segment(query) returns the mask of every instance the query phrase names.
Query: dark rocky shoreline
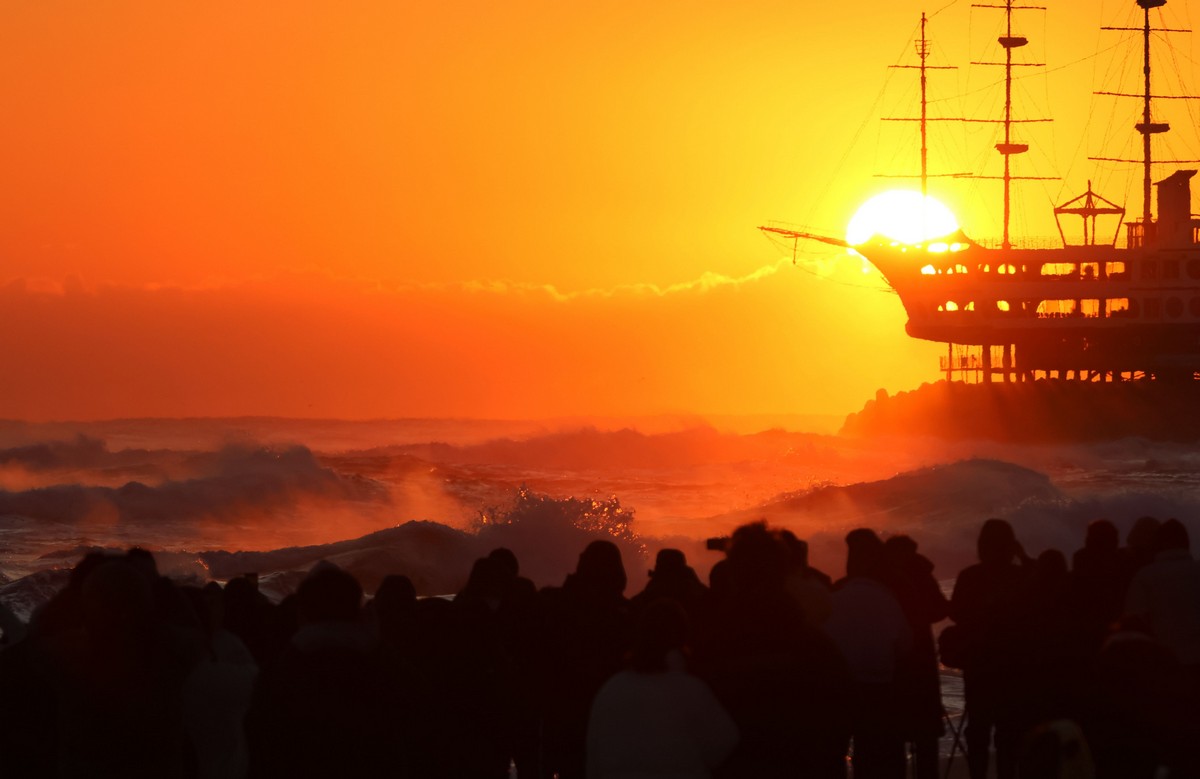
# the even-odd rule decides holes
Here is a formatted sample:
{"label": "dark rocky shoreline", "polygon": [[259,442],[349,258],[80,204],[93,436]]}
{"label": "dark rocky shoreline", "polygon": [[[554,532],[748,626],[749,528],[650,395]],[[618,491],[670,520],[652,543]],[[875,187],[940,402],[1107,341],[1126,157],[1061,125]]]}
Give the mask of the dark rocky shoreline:
{"label": "dark rocky shoreline", "polygon": [[1040,380],[1031,382],[979,384],[941,381],[890,396],[882,390],[858,412],[848,415],[841,432],[853,436],[921,435],[952,440],[980,439],[1014,443],[1081,443],[1137,437],[1158,441],[1200,442],[1200,382],[1131,381],[1110,383]]}

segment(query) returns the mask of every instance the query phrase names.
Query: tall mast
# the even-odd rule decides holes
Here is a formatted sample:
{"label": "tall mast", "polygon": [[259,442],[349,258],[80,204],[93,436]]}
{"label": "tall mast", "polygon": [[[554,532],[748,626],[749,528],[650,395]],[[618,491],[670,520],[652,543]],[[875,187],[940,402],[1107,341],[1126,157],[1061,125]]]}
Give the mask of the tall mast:
{"label": "tall mast", "polygon": [[977,4],[973,7],[1002,9],[1005,14],[1005,33],[997,38],[1005,53],[1004,62],[973,62],[978,65],[1003,65],[1005,74],[1005,101],[1003,118],[999,122],[1003,124],[1003,141],[995,145],[996,150],[1002,155],[1004,163],[1002,179],[1003,183],[1003,209],[1002,248],[1012,249],[1010,230],[1011,216],[1011,185],[1014,180],[1043,179],[1051,177],[1013,176],[1011,170],[1011,156],[1028,152],[1029,144],[1013,142],[1013,125],[1018,123],[1048,121],[1044,119],[1014,119],[1012,101],[1013,68],[1018,66],[1041,67],[1044,63],[1013,62],[1013,50],[1028,45],[1028,38],[1013,34],[1012,16],[1014,10],[1045,10],[1043,6],[1014,5],[1013,0],[1005,0],[1004,5]]}
{"label": "tall mast", "polygon": [[1150,8],[1160,7],[1166,4],[1166,0],[1137,0],[1137,4],[1144,10],[1143,39],[1143,64],[1144,86],[1142,122],[1134,126],[1142,136],[1143,156],[1143,229],[1148,231],[1152,216],[1152,162],[1151,135],[1169,131],[1169,123],[1152,123],[1151,104],[1150,24]]}
{"label": "tall mast", "polygon": [[[938,173],[930,174],[928,168],[928,123],[936,121],[964,121],[957,117],[928,117],[928,70],[953,70],[956,66],[946,66],[930,65],[928,61],[932,50],[932,43],[927,36],[927,27],[928,19],[924,11],[921,16],[919,37],[915,42],[915,48],[919,63],[915,65],[893,65],[888,67],[898,69],[915,69],[919,71],[920,96],[920,109],[918,117],[881,117],[885,121],[917,122],[919,126],[920,140],[920,167],[919,178],[922,197],[928,196],[928,180],[932,177],[959,177],[965,175],[961,173]],[[910,178],[918,177],[911,174],[883,176],[890,178]]]}
{"label": "tall mast", "polygon": [[917,50],[919,59],[920,77],[920,136],[921,140],[920,157],[921,172],[920,177],[922,198],[927,197],[927,181],[928,177],[927,160],[927,73],[927,60],[930,49],[926,36],[927,15],[922,11],[921,20],[921,35]]}
{"label": "tall mast", "polygon": [[1005,52],[1005,101],[1003,125],[1004,129],[1004,142],[995,146],[1004,159],[1003,181],[1003,227],[1002,248],[1007,249],[1011,248],[1010,232],[1011,212],[1011,177],[1010,157],[1015,154],[1021,154],[1028,150],[1028,144],[1013,144],[1012,139],[1012,49],[1027,45],[1027,38],[1012,35],[1012,0],[1005,0],[1006,33],[998,39]]}
{"label": "tall mast", "polygon": [[[1153,28],[1150,22],[1150,9],[1164,6],[1168,0],[1136,0],[1137,5],[1143,9],[1143,23],[1141,27],[1100,27],[1105,30],[1141,32],[1143,44],[1143,90],[1140,94],[1105,91],[1098,91],[1094,94],[1122,97],[1136,97],[1142,100],[1142,121],[1135,125],[1136,131],[1142,135],[1142,156],[1141,160],[1092,156],[1090,160],[1129,163],[1140,163],[1143,168],[1143,211],[1140,232],[1140,245],[1149,246],[1155,241],[1152,232],[1152,162],[1151,135],[1169,132],[1169,123],[1153,121],[1151,102],[1154,97],[1151,86],[1150,32],[1191,32],[1187,29]],[[1192,163],[1196,160],[1160,160],[1157,162]],[[1176,95],[1171,97],[1195,100],[1195,96]],[[1138,234],[1133,231],[1135,223],[1130,225],[1131,240]]]}

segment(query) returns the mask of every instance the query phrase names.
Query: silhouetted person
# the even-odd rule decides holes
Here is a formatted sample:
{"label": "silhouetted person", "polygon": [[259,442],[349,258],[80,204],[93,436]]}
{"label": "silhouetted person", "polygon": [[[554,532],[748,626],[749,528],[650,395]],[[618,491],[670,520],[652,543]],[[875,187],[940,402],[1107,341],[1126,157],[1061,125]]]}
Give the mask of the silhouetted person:
{"label": "silhouetted person", "polygon": [[499,564],[502,581],[502,596],[499,609],[496,613],[499,645],[498,651],[505,657],[505,677],[501,704],[504,708],[502,727],[507,731],[504,737],[506,756],[515,760],[518,771],[530,775],[536,774],[540,744],[539,712],[541,700],[539,693],[541,618],[536,588],[531,579],[521,576],[518,557],[509,549],[500,547],[491,551],[487,557]]}
{"label": "silhouetted person", "polygon": [[222,607],[224,627],[238,637],[251,652],[259,666],[269,663],[281,647],[276,646],[269,633],[269,624],[274,606],[258,589],[256,578],[249,576],[238,576],[228,581],[222,592]]}
{"label": "silhouetted person", "polygon": [[464,776],[503,779],[514,754],[511,735],[513,665],[505,640],[505,604],[513,579],[511,565],[501,558],[489,556],[475,560],[467,582],[452,604],[443,647],[433,666],[439,669],[433,705],[446,719],[445,732],[437,735],[444,743],[438,768],[442,777]]}
{"label": "silhouetted person", "polygon": [[[844,778],[846,741],[854,734],[857,776],[897,775],[896,742],[917,742],[917,776],[928,774],[923,752],[940,709],[929,625],[946,610],[929,561],[903,535],[883,542],[862,529],[847,536],[847,576],[832,596],[828,634],[812,625],[789,587],[803,571],[796,538],[756,523],[737,529],[713,573],[712,616],[696,633],[694,664],[685,670],[687,622],[679,604],[648,599],[651,592],[701,592],[681,553],[664,549],[640,605],[642,621],[632,620],[620,550],[605,540],[588,545],[563,587],[535,592],[508,550],[497,550],[475,563],[457,600],[417,599],[411,581],[387,576],[363,620],[361,589],[351,574],[321,563],[279,607],[269,606],[250,576],[200,588],[177,585],[159,574],[152,553],[89,554],[74,568],[66,588],[34,615],[25,638],[0,648],[0,776],[237,777],[248,769],[251,776],[503,777],[512,756],[522,777],[581,777],[588,755],[595,773],[640,769],[642,774],[755,778],[791,775]],[[969,763],[974,778],[986,772],[988,743],[994,731],[1000,778],[1064,769],[1074,738],[1066,720],[1079,721],[1092,747],[1099,779],[1153,777],[1162,765],[1174,776],[1199,776],[1200,572],[1181,522],[1154,523],[1156,552],[1129,585],[1120,631],[1096,648],[1099,617],[1081,618],[1091,602],[1107,616],[1113,595],[1097,596],[1122,568],[1111,523],[1094,522],[1070,575],[1063,554],[1049,549],[1030,564],[1006,522],[989,519],[978,536],[979,562],[959,574],[950,611],[964,638]],[[725,764],[714,768],[730,732],[711,703],[715,695],[741,736]],[[240,726],[256,664],[241,635],[257,642],[264,660],[243,732]],[[594,748],[584,752],[591,707]],[[902,652],[904,633],[912,634],[912,652]]]}
{"label": "silhouetted person", "polygon": [[490,557],[476,559],[471,569],[466,585],[455,597],[454,602],[460,606],[465,605],[492,613],[498,611],[505,595],[509,578],[503,561]]}
{"label": "silhouetted person", "polygon": [[705,779],[729,755],[737,741],[737,728],[705,683],[686,671],[687,615],[679,604],[669,599],[660,599],[646,605],[641,612],[628,669],[614,675],[602,686],[591,707],[587,743],[587,779],[619,779],[631,776],[668,779]]}
{"label": "silhouetted person", "polygon": [[649,573],[649,580],[644,590],[629,601],[636,614],[651,603],[662,598],[670,598],[683,608],[692,624],[698,624],[706,618],[710,603],[710,593],[687,562],[684,553],[677,549],[662,549],[656,554],[655,567]]}
{"label": "silhouetted person", "polygon": [[89,571],[79,591],[81,630],[60,632],[47,648],[58,700],[57,775],[66,777],[85,776],[171,777],[185,775],[189,748],[183,722],[181,695],[183,685],[199,655],[198,635],[188,636],[162,623],[156,614],[155,580],[145,566],[126,557],[107,559]]}
{"label": "silhouetted person", "polygon": [[0,649],[0,775],[19,777],[54,776],[56,772],[58,706],[45,663],[47,639],[34,633]]}
{"label": "silhouetted person", "polygon": [[1015,720],[1021,732],[1028,732],[1043,722],[1074,718],[1078,713],[1074,702],[1083,683],[1082,675],[1089,662],[1089,638],[1078,618],[1078,610],[1064,556],[1059,550],[1051,549],[1042,553],[1028,569],[1028,577],[1022,594],[1012,659],[1015,675],[1007,685],[1014,704]]}
{"label": "silhouetted person", "polygon": [[1119,536],[1116,527],[1110,521],[1101,519],[1088,524],[1084,547],[1075,552],[1072,562],[1071,579],[1072,597],[1077,611],[1073,618],[1079,625],[1092,652],[1097,652],[1110,627],[1122,615],[1125,593],[1133,573],[1133,563],[1128,552],[1119,548]]}
{"label": "silhouetted person", "polygon": [[[411,776],[427,779],[449,779],[462,774],[456,761],[459,756],[453,753],[460,737],[456,708],[459,702],[460,689],[471,682],[459,675],[464,663],[464,654],[474,648],[462,646],[467,639],[461,613],[446,598],[422,598],[416,603],[415,626],[412,637],[411,676],[408,686],[415,716],[411,726]],[[406,668],[394,666],[390,670],[403,680]]]}
{"label": "silhouetted person", "polygon": [[712,566],[709,573],[709,588],[714,603],[721,603],[730,597],[732,590],[732,579],[727,559],[721,559]]}
{"label": "silhouetted person", "polygon": [[967,758],[971,779],[986,779],[989,760],[989,751],[994,735],[999,779],[1010,779],[1014,776],[1016,753],[1020,732],[1012,685],[1020,670],[1016,662],[1021,600],[1026,584],[1027,573],[1014,560],[1023,553],[1009,524],[1001,519],[989,519],[982,525],[977,544],[978,563],[959,572],[951,599],[950,616],[962,630],[967,647],[963,660]]}
{"label": "silhouetted person", "polygon": [[1189,693],[1183,670],[1170,650],[1143,633],[1123,630],[1110,636],[1099,653],[1081,710],[1085,732],[1095,758],[1098,779],[1155,779],[1164,775],[1160,769],[1167,766],[1170,776],[1198,776],[1194,747],[1199,737],[1195,696]]}
{"label": "silhouetted person", "polygon": [[627,581],[619,550],[613,542],[598,540],[590,543],[581,554],[576,569],[559,589],[546,588],[541,594],[541,603],[545,613],[545,632],[543,638],[543,720],[544,742],[543,777],[557,770],[562,779],[577,779],[585,774],[585,744],[588,712],[592,701],[602,684],[620,668],[629,643],[632,626],[629,605],[623,594]]}
{"label": "silhouetted person", "polygon": [[918,552],[918,544],[905,534],[886,539],[884,554],[890,569],[907,584],[901,591],[900,605],[905,614],[912,636],[912,649],[901,660],[897,678],[902,735],[913,744],[916,779],[925,779],[939,776],[938,740],[944,731],[938,660],[932,625],[946,618],[949,612],[949,604],[933,574],[934,564]]}
{"label": "silhouetted person", "polygon": [[1173,652],[1185,668],[1200,682],[1200,563],[1192,558],[1187,530],[1178,520],[1172,519],[1161,524],[1156,533],[1156,554],[1153,561],[1142,568],[1134,575],[1128,590],[1125,609],[1127,615],[1144,621],[1153,637]]}
{"label": "silhouetted person", "polygon": [[504,547],[498,547],[490,552],[488,557],[498,562],[501,567],[502,574],[506,582],[507,593],[506,597],[510,599],[517,598],[523,599],[536,594],[536,588],[530,579],[520,576],[520,567],[518,558],[511,550]]}
{"label": "silhouetted person", "polygon": [[1027,737],[1021,748],[1017,774],[1022,779],[1093,779],[1096,775],[1091,753],[1085,737],[1079,726],[1071,720],[1060,719],[1046,722],[1035,728]]}
{"label": "silhouetted person", "polygon": [[66,587],[39,608],[35,610],[31,618],[29,627],[31,632],[39,636],[45,637],[59,632],[76,630],[82,627],[82,615],[81,596],[83,583],[91,572],[101,565],[114,559],[113,555],[97,552],[89,552],[72,568]]}
{"label": "silhouetted person", "polygon": [[806,576],[819,582],[828,588],[832,587],[833,581],[829,575],[809,564],[809,545],[807,541],[799,538],[790,530],[784,529],[779,531],[779,535],[789,550],[789,569],[801,568]]}
{"label": "silhouetted person", "polygon": [[815,626],[820,626],[828,617],[830,609],[830,591],[833,586],[829,576],[808,564],[808,543],[786,530],[782,530],[779,535],[789,551],[789,559],[786,580],[786,590],[799,604],[808,622]]}
{"label": "silhouetted person", "polygon": [[132,564],[139,568],[148,579],[152,581],[158,579],[159,573],[156,560],[151,552],[141,547],[134,546],[127,550],[125,554],[126,559]]}
{"label": "silhouetted person", "polygon": [[412,652],[411,647],[416,626],[417,594],[414,586],[407,576],[393,574],[385,576],[372,599],[368,604],[378,629],[381,645],[389,651],[404,657],[410,657]]}
{"label": "silhouetted person", "polygon": [[785,544],[761,522],[737,528],[727,550],[728,595],[718,601],[713,619],[696,648],[697,672],[706,679],[736,723],[742,739],[718,775],[743,779],[791,775],[817,777],[844,776],[844,743],[848,732],[850,681],[842,655],[829,637],[806,622],[798,603],[784,590],[789,556]]}
{"label": "silhouetted person", "polygon": [[33,614],[26,638],[0,653],[0,774],[16,777],[114,775],[171,777],[185,771],[190,748],[182,721],[181,689],[191,669],[203,653],[203,638],[198,625],[164,625],[156,606],[157,577],[133,556],[91,552],[76,563],[66,587]]}
{"label": "silhouetted person", "polygon": [[318,564],[300,585],[295,597],[302,625],[275,662],[262,669],[247,724],[251,754],[251,777],[349,777],[375,775],[407,775],[404,722],[395,709],[405,699],[401,691],[387,689],[374,637],[361,620],[362,589],[352,575],[329,564]]}
{"label": "silhouetted person", "polygon": [[182,695],[184,726],[191,744],[196,779],[234,779],[246,776],[249,765],[248,747],[245,734],[244,721],[250,706],[258,669],[249,650],[239,638],[222,626],[222,589],[215,583],[210,583],[203,588],[183,587],[176,588],[190,603],[200,619],[205,641],[203,657],[192,669],[184,684]]}
{"label": "silhouetted person", "polygon": [[1142,516],[1137,519],[1126,538],[1126,547],[1134,572],[1153,561],[1156,553],[1156,535],[1161,522],[1153,516]]}
{"label": "silhouetted person", "polygon": [[885,564],[883,543],[873,531],[858,528],[847,535],[847,576],[834,585],[829,617],[823,626],[845,658],[854,684],[852,724],[854,774],[859,779],[899,778],[903,776],[905,767],[904,740],[901,730],[899,672],[911,650],[912,634],[906,617],[895,595],[878,575]]}

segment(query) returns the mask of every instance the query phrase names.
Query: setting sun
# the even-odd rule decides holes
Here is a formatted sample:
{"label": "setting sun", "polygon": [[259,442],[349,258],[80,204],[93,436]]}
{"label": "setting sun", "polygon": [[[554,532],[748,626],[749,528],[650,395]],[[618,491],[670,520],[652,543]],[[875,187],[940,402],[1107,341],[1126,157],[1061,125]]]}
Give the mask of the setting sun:
{"label": "setting sun", "polygon": [[877,235],[903,243],[916,244],[928,239],[946,236],[958,229],[957,220],[945,205],[933,198],[911,190],[891,190],[869,198],[854,214],[847,227],[846,234],[847,243],[858,246]]}

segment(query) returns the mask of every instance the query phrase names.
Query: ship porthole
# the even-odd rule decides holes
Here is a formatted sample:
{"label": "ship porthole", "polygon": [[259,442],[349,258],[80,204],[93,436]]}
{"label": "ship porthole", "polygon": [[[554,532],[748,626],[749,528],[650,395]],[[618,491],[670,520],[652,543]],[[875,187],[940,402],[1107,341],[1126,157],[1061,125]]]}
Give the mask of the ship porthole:
{"label": "ship porthole", "polygon": [[1166,299],[1165,309],[1168,317],[1173,318],[1178,318],[1183,314],[1184,306],[1182,300],[1176,297]]}

